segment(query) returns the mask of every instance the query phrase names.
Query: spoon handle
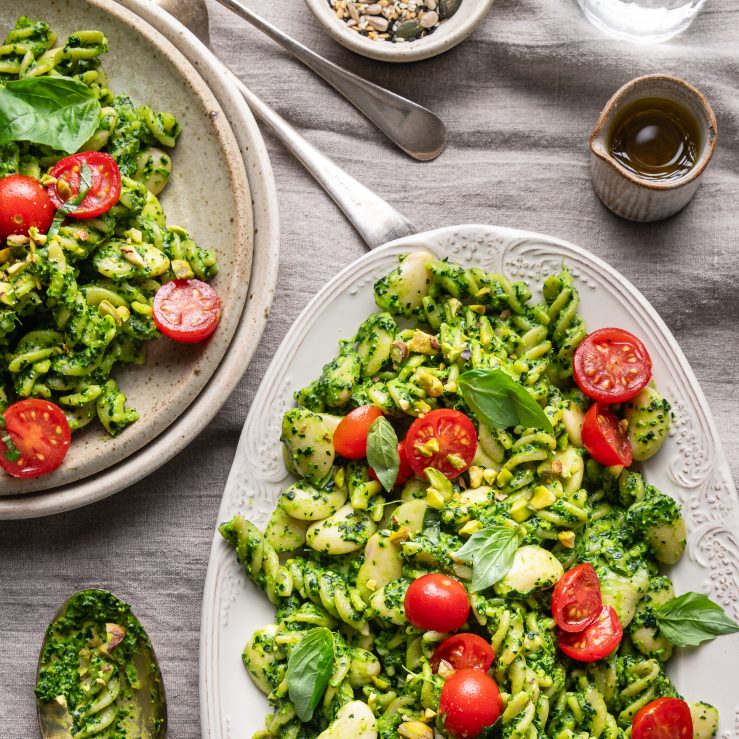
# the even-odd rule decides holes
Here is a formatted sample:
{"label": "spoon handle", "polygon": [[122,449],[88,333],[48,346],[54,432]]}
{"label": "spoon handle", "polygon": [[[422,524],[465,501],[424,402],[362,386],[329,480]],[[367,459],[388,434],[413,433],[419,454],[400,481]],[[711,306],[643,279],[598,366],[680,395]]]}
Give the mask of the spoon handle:
{"label": "spoon handle", "polygon": [[422,161],[428,161],[438,156],[446,146],[447,128],[440,118],[426,108],[370,82],[344,69],[314,52],[250,10],[237,0],[217,0],[224,6],[231,10],[270,37],[322,78],[348,100],[400,148],[412,157]]}
{"label": "spoon handle", "polygon": [[289,123],[259,98],[234,74],[224,65],[230,77],[241,93],[257,118],[269,127],[272,132],[292,153],[318,182],[339,207],[371,249],[393,240],[417,233],[417,229],[402,215],[381,198],[352,177],[309,142]]}

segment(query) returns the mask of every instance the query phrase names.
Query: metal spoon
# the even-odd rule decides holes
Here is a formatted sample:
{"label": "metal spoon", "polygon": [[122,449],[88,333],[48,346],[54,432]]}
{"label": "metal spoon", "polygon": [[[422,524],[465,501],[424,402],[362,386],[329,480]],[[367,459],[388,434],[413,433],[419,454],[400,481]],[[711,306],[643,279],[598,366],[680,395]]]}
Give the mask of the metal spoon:
{"label": "metal spoon", "polygon": [[[224,64],[224,71],[240,91],[255,116],[270,129],[274,136],[285,145],[335,202],[371,249],[393,240],[419,232],[408,220],[385,201],[351,176],[309,142],[288,122],[244,85]],[[210,41],[207,10],[204,0],[155,0],[156,4],[171,14],[187,28],[210,50]]]}
{"label": "metal spoon", "polygon": [[428,161],[438,156],[446,146],[447,130],[445,125],[434,113],[419,105],[348,71],[314,52],[250,10],[237,0],[217,0],[220,4],[228,8],[274,40],[296,58],[315,72],[349,101],[407,154],[421,161]]}
{"label": "metal spoon", "polygon": [[[135,670],[138,685],[133,688],[124,667],[107,680],[105,687],[90,701],[98,704],[90,714],[90,721],[98,720],[101,730],[107,719],[114,723],[120,715],[125,717],[120,720],[126,735],[140,739],[165,739],[167,728],[167,708],[161,672],[152,646],[142,626],[131,612],[128,605],[106,590],[90,589],[77,592],[66,601],[57,613],[47,629],[40,655],[37,676],[37,685],[41,677],[45,682],[53,679],[53,675],[43,669],[60,662],[53,662],[59,656],[51,646],[51,642],[72,635],[74,626],[62,620],[69,615],[73,624],[78,618],[80,630],[91,626],[103,636],[108,635],[107,640],[98,646],[89,646],[90,652],[100,648],[108,655],[114,655],[116,649],[125,648],[119,643],[125,638],[130,638],[134,626],[141,629],[130,662]],[[65,697],[61,695],[43,704],[37,697],[37,709],[40,734],[43,739],[72,739],[73,718],[68,710]],[[120,691],[116,695],[112,688],[115,680]],[[87,736],[83,729],[76,737]],[[94,612],[97,607],[103,609],[98,613]],[[111,658],[106,664],[115,664]]]}

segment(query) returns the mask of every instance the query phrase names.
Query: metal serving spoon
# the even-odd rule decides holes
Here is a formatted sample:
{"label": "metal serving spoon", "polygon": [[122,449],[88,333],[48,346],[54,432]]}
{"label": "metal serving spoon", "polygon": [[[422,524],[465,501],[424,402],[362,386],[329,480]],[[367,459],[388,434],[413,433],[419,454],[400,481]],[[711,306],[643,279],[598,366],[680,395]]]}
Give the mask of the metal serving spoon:
{"label": "metal serving spoon", "polygon": [[428,161],[438,156],[446,146],[447,130],[445,125],[434,113],[419,105],[346,70],[314,52],[250,10],[237,0],[217,0],[220,4],[231,10],[278,43],[292,55],[315,72],[349,101],[407,154],[421,161]]}
{"label": "metal serving spoon", "polygon": [[[309,142],[289,123],[251,91],[237,76],[224,65],[224,71],[244,97],[254,115],[269,128],[275,137],[285,145],[335,202],[371,249],[393,240],[419,232],[408,220],[385,201],[351,176]],[[207,9],[204,0],[154,0],[156,4],[168,12],[187,28],[210,50],[210,44]]]}
{"label": "metal serving spoon", "polygon": [[[129,663],[134,671],[138,684],[132,688],[133,675],[121,667],[118,675],[113,675],[91,701],[92,705],[88,719],[103,728],[107,721],[116,722],[116,707],[125,707],[127,716],[121,720],[127,735],[139,739],[164,739],[167,731],[167,708],[161,672],[152,646],[143,628],[125,603],[106,590],[90,589],[77,592],[63,604],[48,627],[41,650],[37,674],[37,685],[53,693],[55,674],[43,670],[55,662],[57,654],[52,644],[54,640],[63,642],[67,636],[73,639],[75,622],[79,620],[79,627],[87,630],[92,622],[108,638],[102,644],[85,646],[92,655],[96,649],[113,656],[116,649],[126,648],[120,642],[133,633],[136,637],[135,647]],[[37,699],[38,723],[42,739],[72,739],[73,720],[68,710],[65,697],[61,694],[46,702]],[[119,692],[113,691],[114,680]],[[92,678],[89,686],[95,687]]]}

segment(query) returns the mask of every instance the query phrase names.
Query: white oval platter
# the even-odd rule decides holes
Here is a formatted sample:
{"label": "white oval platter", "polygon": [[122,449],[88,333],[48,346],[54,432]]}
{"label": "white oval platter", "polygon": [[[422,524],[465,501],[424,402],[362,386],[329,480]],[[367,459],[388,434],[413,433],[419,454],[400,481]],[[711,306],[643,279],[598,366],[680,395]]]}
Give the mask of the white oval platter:
{"label": "white oval platter", "polygon": [[[739,500],[709,409],[695,377],[673,336],[647,300],[619,273],[580,247],[540,234],[490,226],[470,225],[446,228],[399,240],[365,255],[338,274],[312,300],[289,331],[264,378],[247,417],[221,506],[219,522],[239,513],[263,528],[279,495],[290,479],[282,461],[279,439],[282,414],[292,403],[292,393],[316,377],[338,348],[338,341],[352,336],[363,319],[375,310],[372,284],[396,264],[398,255],[421,247],[466,266],[476,265],[539,286],[546,275],[559,270],[563,262],[569,267],[581,296],[581,311],[589,330],[616,324],[638,335],[646,344],[653,360],[655,381],[673,405],[676,419],[664,449],[644,467],[645,479],[681,501],[688,529],[687,553],[671,573],[678,593],[690,590],[705,592],[722,604],[735,619],[739,617]],[[240,659],[247,637],[257,628],[273,621],[274,608],[242,572],[231,549],[216,531],[205,587],[201,632],[200,677],[202,734],[205,739],[236,739],[262,728],[268,702],[250,681]],[[707,700],[720,708],[720,739],[739,739],[739,635],[725,636],[694,650],[683,650],[670,662],[669,671],[686,700]]]}
{"label": "white oval platter", "polygon": [[[233,286],[232,315],[223,344],[213,348],[219,355],[208,361],[205,373],[196,364],[193,371],[202,373],[194,391],[183,397],[178,411],[171,413],[168,425],[159,425],[137,445],[128,441],[118,456],[108,450],[110,443],[101,446],[108,461],[98,466],[98,472],[71,482],[50,482],[53,487],[46,492],[0,497],[0,519],[35,517],[80,507],[117,492],[149,474],[187,445],[213,417],[245,372],[266,323],[277,277],[279,227],[276,189],[267,152],[256,123],[244,100],[224,78],[219,63],[199,40],[165,12],[147,0],[122,0],[119,5],[100,0],[86,0],[86,8],[76,4],[72,14],[66,0],[34,3],[25,12],[49,19],[51,25],[64,31],[84,26],[86,21],[105,19],[117,38],[139,33],[141,46],[150,45],[152,63],[163,57],[171,61],[170,77],[182,75],[182,85],[190,85],[211,101],[221,135],[233,143],[223,163],[242,184],[237,188],[234,210],[236,218],[231,228],[240,229],[240,239],[222,241],[229,247],[218,255],[227,260],[226,269]],[[163,199],[166,211],[188,226],[197,213],[197,236],[210,233],[208,220],[220,219],[218,208],[199,208],[183,194],[184,182]],[[109,73],[115,90],[138,91],[137,98],[155,89],[156,77],[147,82],[131,81],[137,70]],[[184,100],[186,115],[198,124],[198,99]],[[197,151],[183,152],[190,175],[198,170]],[[243,265],[237,273],[227,262],[231,256]],[[6,25],[15,12],[9,9],[0,13]],[[126,372],[122,372],[122,383],[126,390]],[[8,491],[1,493],[25,491],[21,487]],[[234,250],[245,249],[243,257]],[[187,145],[184,138],[179,149]]]}

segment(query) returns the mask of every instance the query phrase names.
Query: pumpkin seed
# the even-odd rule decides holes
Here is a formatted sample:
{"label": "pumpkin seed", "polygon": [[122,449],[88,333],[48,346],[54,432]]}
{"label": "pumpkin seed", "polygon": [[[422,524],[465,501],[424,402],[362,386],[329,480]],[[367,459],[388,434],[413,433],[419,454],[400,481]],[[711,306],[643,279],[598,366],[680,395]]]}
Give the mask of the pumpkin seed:
{"label": "pumpkin seed", "polygon": [[422,28],[418,21],[414,20],[409,20],[398,24],[395,28],[395,35],[400,38],[407,39],[416,37],[421,32]]}
{"label": "pumpkin seed", "polygon": [[440,18],[445,19],[449,18],[456,13],[461,5],[462,0],[438,0],[438,9]]}

